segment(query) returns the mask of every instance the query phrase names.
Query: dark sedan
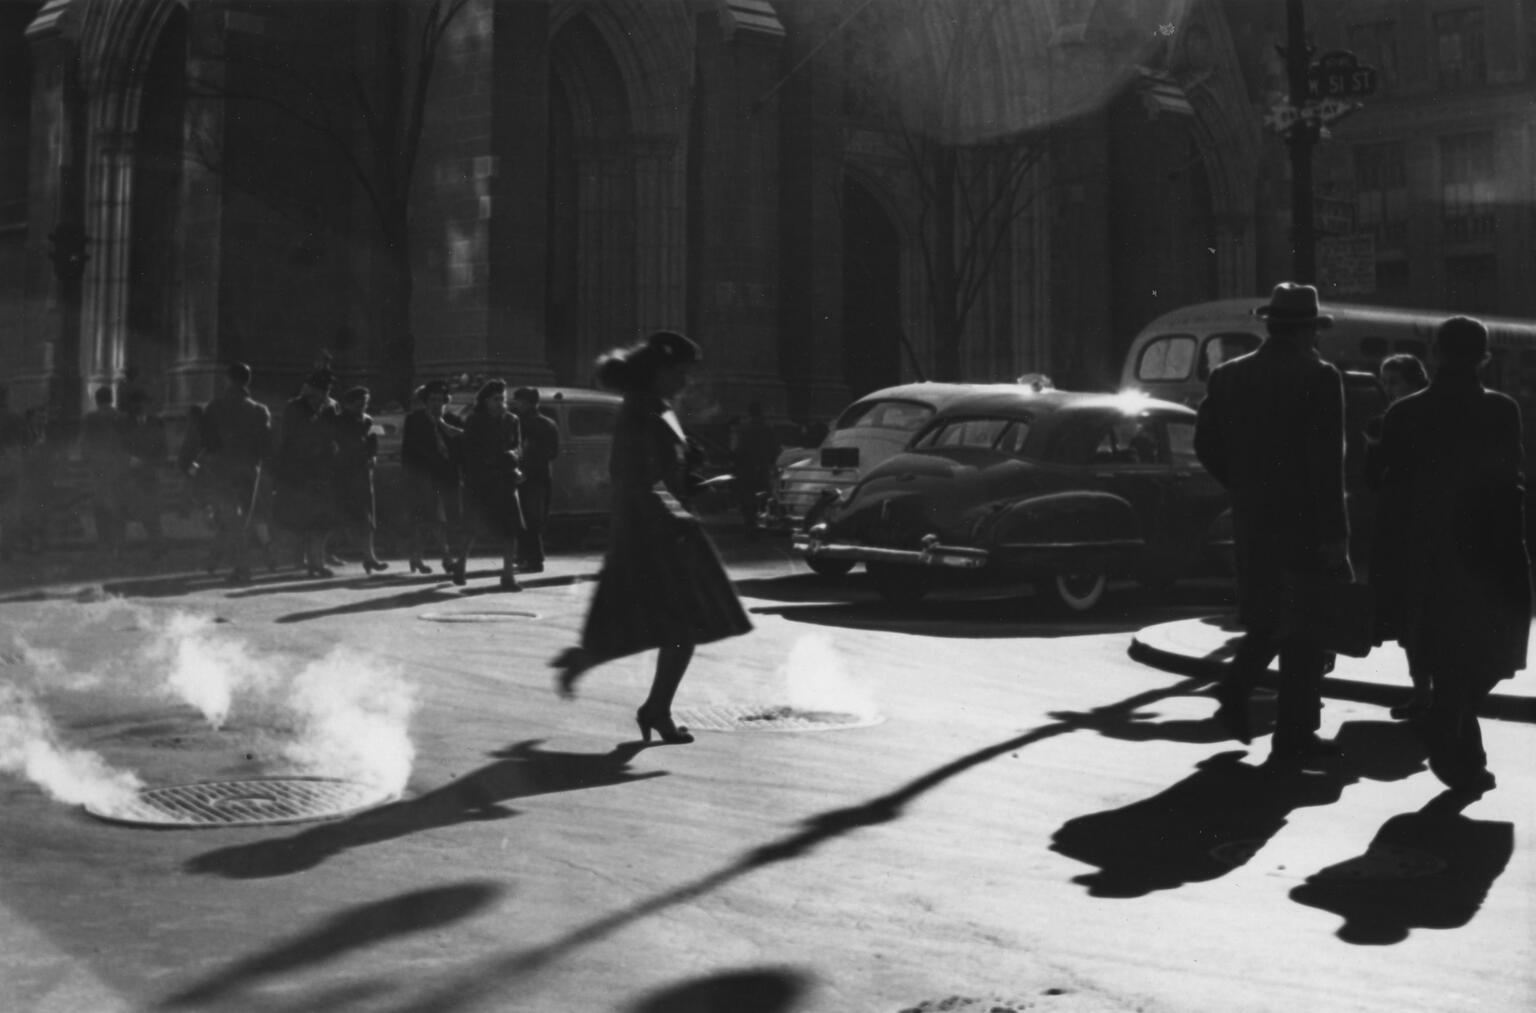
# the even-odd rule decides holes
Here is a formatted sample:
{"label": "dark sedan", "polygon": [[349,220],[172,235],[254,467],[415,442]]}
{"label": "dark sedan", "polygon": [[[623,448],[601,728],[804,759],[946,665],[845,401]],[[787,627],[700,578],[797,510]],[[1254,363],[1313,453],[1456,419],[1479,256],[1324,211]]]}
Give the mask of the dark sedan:
{"label": "dark sedan", "polygon": [[968,582],[993,577],[1035,581],[1054,603],[1069,611],[1084,612],[1099,604],[1111,576],[1127,576],[1158,585],[1200,569],[1218,551],[1226,526],[1216,523],[1228,506],[1226,492],[1202,468],[1192,450],[1196,413],[1188,407],[1138,396],[1062,392],[989,385],[946,405],[910,442],[905,451],[873,469],[829,510],[825,520],[794,539],[805,559],[863,561],[880,594],[893,601],[914,601],[946,575]]}

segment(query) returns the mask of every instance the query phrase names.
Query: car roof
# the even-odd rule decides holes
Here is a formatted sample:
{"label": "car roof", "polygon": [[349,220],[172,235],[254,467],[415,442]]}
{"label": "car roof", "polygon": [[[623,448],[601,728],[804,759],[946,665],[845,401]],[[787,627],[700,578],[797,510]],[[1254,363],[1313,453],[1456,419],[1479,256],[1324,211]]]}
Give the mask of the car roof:
{"label": "car roof", "polygon": [[978,391],[993,387],[1016,389],[1016,384],[984,384],[932,381],[918,381],[879,389],[862,395],[850,403],[849,407],[870,402],[889,400],[911,400],[927,402],[938,407],[956,398],[968,396]]}
{"label": "car roof", "polygon": [[956,396],[937,411],[933,421],[960,416],[985,415],[1015,416],[1029,415],[1038,423],[1050,420],[1057,423],[1066,418],[1086,412],[1101,413],[1107,411],[1136,414],[1151,408],[1192,418],[1197,414],[1193,409],[1168,401],[1138,395],[1050,390],[1038,391],[1026,385],[1007,384],[973,385],[969,394]]}

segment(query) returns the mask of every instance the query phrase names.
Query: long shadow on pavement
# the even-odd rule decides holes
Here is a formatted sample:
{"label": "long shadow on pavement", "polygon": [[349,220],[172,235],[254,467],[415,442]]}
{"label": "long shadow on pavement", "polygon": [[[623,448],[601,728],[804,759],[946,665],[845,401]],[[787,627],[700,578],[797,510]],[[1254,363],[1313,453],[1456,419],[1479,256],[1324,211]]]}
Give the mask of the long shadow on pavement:
{"label": "long shadow on pavement", "polygon": [[785,1013],[798,1007],[811,982],[809,976],[800,971],[784,968],[763,968],[724,972],[681,983],[649,994],[630,1007],[631,1013],[770,1013]]}
{"label": "long shadow on pavement", "polygon": [[1298,903],[1338,914],[1345,920],[1335,934],[1343,941],[1359,945],[1387,945],[1405,941],[1413,928],[1451,929],[1467,925],[1480,908],[1494,881],[1502,874],[1514,851],[1514,826],[1508,822],[1471,820],[1460,812],[1473,799],[1447,790],[1417,811],[1394,816],[1381,826],[1364,854],[1318,871],[1289,894]]}
{"label": "long shadow on pavement", "polygon": [[1095,897],[1131,898],[1219,878],[1251,859],[1287,822],[1288,815],[1296,808],[1336,803],[1346,785],[1364,779],[1389,781],[1402,779],[1424,769],[1424,749],[1413,731],[1401,724],[1385,722],[1347,722],[1336,737],[1340,752],[1334,771],[1280,775],[1240,762],[1242,751],[1223,752],[1201,762],[1193,774],[1156,795],[1123,807],[1073,818],[1053,835],[1052,850],[1098,868],[1073,878]]}
{"label": "long shadow on pavement", "polygon": [[492,993],[539,972],[579,948],[593,944],[651,916],[695,900],[769,865],[803,857],[829,842],[862,829],[888,823],[904,816],[907,805],[966,771],[1039,742],[1081,730],[1103,731],[1115,713],[1123,713],[1129,723],[1142,707],[1156,699],[1191,694],[1209,681],[1195,677],[1094,710],[1092,723],[1075,717],[1055,721],[961,756],[887,793],[853,806],[826,811],[803,820],[799,830],[749,851],[726,866],[582,925],[546,943],[514,953],[478,959],[449,984],[392,1007],[393,1013],[439,1013],[483,1003]]}
{"label": "long shadow on pavement", "polygon": [[[352,951],[383,943],[405,935],[439,929],[487,908],[506,891],[504,887],[491,881],[472,881],[417,890],[383,900],[362,904],[340,911],[301,935],[263,953],[238,961],[215,975],[162,1001],[160,1008],[203,1008],[245,988],[252,983],[321,964]],[[340,1009],[333,995],[331,1004],[311,1008]]]}
{"label": "long shadow on pavement", "polygon": [[[495,583],[470,587],[457,587],[440,577],[424,578],[416,583],[431,583],[429,587],[394,594],[368,597],[339,606],[290,613],[277,618],[274,622],[287,624],[339,616],[416,607],[496,594],[513,596],[517,593],[505,591]],[[574,575],[522,580],[521,585],[526,589],[565,586],[595,579],[595,575],[579,574]]]}
{"label": "long shadow on pavement", "polygon": [[498,760],[419,797],[368,811],[338,822],[318,824],[292,836],[217,849],[194,857],[186,865],[189,872],[235,879],[254,879],[289,875],[312,869],[340,852],[405,836],[423,830],[451,826],[463,822],[497,820],[518,815],[501,803],[521,797],[620,784],[665,775],[664,771],[631,772],[629,762],[645,747],[639,743],[623,743],[605,755],[547,751],[541,748],[542,740],[529,740],[493,754]]}

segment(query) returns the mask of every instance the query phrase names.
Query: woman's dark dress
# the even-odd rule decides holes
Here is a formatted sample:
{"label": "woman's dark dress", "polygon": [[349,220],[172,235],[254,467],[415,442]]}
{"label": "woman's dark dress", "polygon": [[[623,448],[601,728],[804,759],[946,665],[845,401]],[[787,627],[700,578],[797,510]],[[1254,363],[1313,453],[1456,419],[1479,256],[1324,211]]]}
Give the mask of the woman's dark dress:
{"label": "woman's dark dress", "polygon": [[331,423],[337,413],[334,402],[325,402],[317,411],[302,397],[295,397],[285,405],[277,460],[274,517],[279,524],[296,532],[317,534],[333,528],[336,520],[335,497],[333,484],[336,452],[335,431]]}
{"label": "woman's dark dress", "polygon": [[583,631],[582,648],[604,659],[660,647],[703,644],[748,632],[752,627],[720,559],[697,518],[681,504],[687,492],[686,441],[676,418],[664,401],[653,395],[630,394],[625,397],[615,433],[609,466],[614,495],[609,546]]}
{"label": "woman's dark dress", "polygon": [[[404,421],[401,452],[404,480],[402,484],[407,521],[414,525],[456,523],[460,478],[457,450],[452,444],[462,437],[462,432],[445,433],[423,408],[408,413]],[[445,424],[452,425],[445,414]]]}
{"label": "woman's dark dress", "polygon": [[502,539],[514,539],[523,525],[517,490],[517,453],[520,449],[520,427],[518,418],[509,411],[498,417],[476,407],[466,421],[462,442],[466,511],[472,514],[480,532]]}
{"label": "woman's dark dress", "polygon": [[376,521],[374,471],[378,445],[377,435],[373,430],[373,419],[365,413],[356,415],[340,412],[332,421],[336,442],[335,473],[336,507],[340,522],[351,527],[374,530]]}

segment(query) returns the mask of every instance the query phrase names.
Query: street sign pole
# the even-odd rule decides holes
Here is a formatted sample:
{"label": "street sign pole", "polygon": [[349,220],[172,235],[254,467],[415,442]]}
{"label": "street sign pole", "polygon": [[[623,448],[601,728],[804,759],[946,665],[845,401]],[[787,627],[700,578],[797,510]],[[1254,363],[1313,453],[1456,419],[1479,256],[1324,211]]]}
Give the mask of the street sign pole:
{"label": "street sign pole", "polygon": [[[1292,173],[1292,216],[1293,281],[1314,284],[1316,277],[1315,236],[1313,222],[1313,150],[1318,139],[1319,123],[1312,117],[1301,117],[1292,126],[1287,137]],[[1305,33],[1305,20],[1302,0],[1287,0],[1287,41],[1286,59],[1291,104],[1298,110],[1304,109],[1309,100],[1311,61]]]}

